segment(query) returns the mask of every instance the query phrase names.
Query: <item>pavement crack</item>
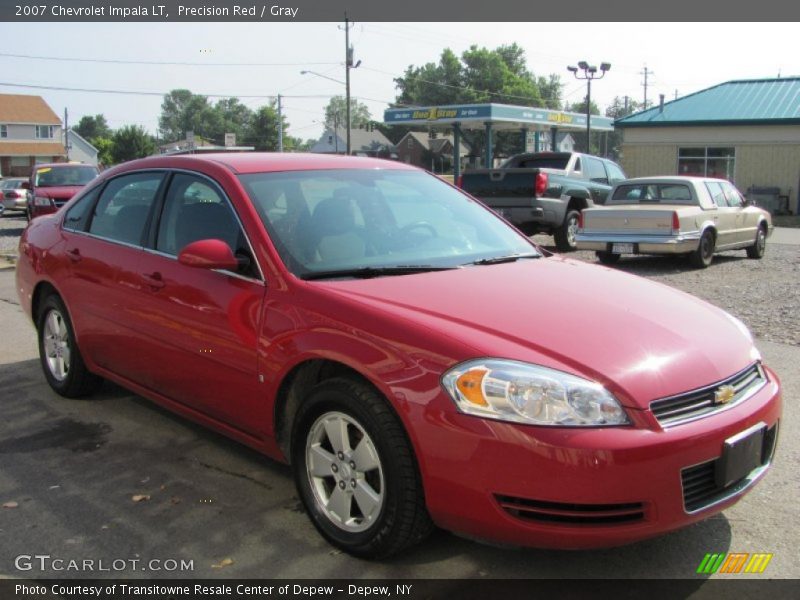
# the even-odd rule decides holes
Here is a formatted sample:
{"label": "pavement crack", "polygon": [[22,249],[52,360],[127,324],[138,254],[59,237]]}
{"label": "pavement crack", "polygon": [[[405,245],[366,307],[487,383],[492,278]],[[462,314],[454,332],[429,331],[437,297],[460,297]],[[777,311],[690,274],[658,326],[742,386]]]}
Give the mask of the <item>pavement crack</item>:
{"label": "pavement crack", "polygon": [[20,306],[19,302],[14,301],[6,298],[0,298],[0,302],[3,302],[9,304],[13,306]]}
{"label": "pavement crack", "polygon": [[203,467],[214,471],[249,481],[269,490],[273,489],[271,486],[248,475],[225,469],[202,461],[198,459],[194,459],[198,464]]}

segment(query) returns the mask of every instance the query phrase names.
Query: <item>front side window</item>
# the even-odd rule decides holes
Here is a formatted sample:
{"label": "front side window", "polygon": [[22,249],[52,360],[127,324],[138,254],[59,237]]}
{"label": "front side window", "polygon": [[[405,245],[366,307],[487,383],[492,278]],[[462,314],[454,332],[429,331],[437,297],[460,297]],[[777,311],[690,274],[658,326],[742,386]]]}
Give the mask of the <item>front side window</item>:
{"label": "front side window", "polygon": [[718,207],[728,207],[726,196],[722,187],[719,182],[706,182],[706,186],[711,196],[713,203]]}
{"label": "front side window", "polygon": [[43,139],[52,139],[54,136],[54,126],[50,125],[36,125],[36,138]]}
{"label": "front side window", "polygon": [[166,194],[163,212],[160,218],[156,243],[156,250],[176,257],[184,247],[193,242],[208,239],[219,239],[226,243],[240,260],[239,274],[254,278],[259,278],[257,267],[246,238],[232,207],[227,199],[211,181],[191,174],[179,173],[174,175]]}
{"label": "front side window", "polygon": [[605,164],[608,174],[609,182],[614,184],[625,179],[626,177],[624,173],[619,166],[612,162],[606,162]]}
{"label": "front side window", "polygon": [[474,261],[512,255],[536,255],[536,249],[514,230],[479,204],[435,177],[414,171],[380,170],[322,170],[316,171],[260,173],[239,176],[287,268],[300,277],[314,276],[315,272],[345,272],[363,268],[381,269],[426,267],[447,268],[468,264]]}
{"label": "front side window", "polygon": [[725,194],[727,200],[728,206],[736,208],[740,208],[744,205],[744,201],[740,193],[734,186],[726,182],[722,182],[721,186]]}
{"label": "front side window", "polygon": [[733,181],[734,177],[735,157],[735,149],[731,147],[687,147],[678,149],[678,171],[679,175],[710,177]]}
{"label": "front side window", "polygon": [[108,239],[138,246],[142,244],[146,225],[164,175],[161,171],[126,175],[115,178],[107,184],[92,214],[89,233]]}
{"label": "front side window", "polygon": [[584,171],[587,178],[594,182],[601,183],[608,183],[608,177],[602,162],[602,161],[588,156],[584,158]]}

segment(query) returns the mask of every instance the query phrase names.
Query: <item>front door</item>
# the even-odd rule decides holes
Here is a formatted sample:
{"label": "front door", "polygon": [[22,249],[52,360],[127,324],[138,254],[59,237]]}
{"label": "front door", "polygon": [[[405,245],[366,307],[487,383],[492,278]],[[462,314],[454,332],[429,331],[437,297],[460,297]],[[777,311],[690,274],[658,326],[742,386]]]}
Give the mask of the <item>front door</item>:
{"label": "front door", "polygon": [[[199,175],[176,173],[169,184],[157,229],[155,247],[145,252],[139,268],[143,283],[140,325],[150,338],[153,367],[148,375],[148,383],[167,397],[252,434],[260,424],[256,417],[262,401],[257,369],[257,343],[261,308],[265,287],[240,223],[229,201],[216,183]],[[177,259],[180,250],[190,243],[202,239],[222,239],[242,261],[242,267],[237,273],[184,266]]]}

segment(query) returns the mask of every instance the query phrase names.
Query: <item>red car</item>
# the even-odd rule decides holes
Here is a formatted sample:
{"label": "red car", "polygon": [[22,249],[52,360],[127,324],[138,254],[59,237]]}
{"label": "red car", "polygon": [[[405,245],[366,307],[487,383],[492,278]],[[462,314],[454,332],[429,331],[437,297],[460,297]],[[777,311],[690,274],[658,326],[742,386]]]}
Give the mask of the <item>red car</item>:
{"label": "red car", "polygon": [[38,164],[33,168],[30,179],[24,187],[30,191],[27,214],[29,220],[41,215],[54,213],[70,199],[84,186],[98,176],[98,169],[94,166],[77,163],[53,163],[51,164]]}
{"label": "red car", "polygon": [[781,412],[780,383],[763,363],[748,330],[733,316],[692,296],[628,274],[540,252],[537,247],[476,200],[434,176],[405,165],[376,159],[272,154],[229,154],[147,158],[108,170],[56,214],[35,220],[22,235],[16,281],[22,304],[36,326],[44,375],[54,390],[67,398],[88,394],[103,377],[293,466],[298,491],[316,528],[333,544],[357,556],[386,557],[422,539],[435,525],[476,538],[540,547],[583,548],[617,545],[667,532],[713,515],[734,503],[765,474],[772,460]]}

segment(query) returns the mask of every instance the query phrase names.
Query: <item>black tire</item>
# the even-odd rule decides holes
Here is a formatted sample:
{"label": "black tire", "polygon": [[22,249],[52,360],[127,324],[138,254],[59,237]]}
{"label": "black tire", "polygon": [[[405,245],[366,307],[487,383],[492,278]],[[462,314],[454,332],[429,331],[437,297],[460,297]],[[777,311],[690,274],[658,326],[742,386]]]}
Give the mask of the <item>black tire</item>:
{"label": "black tire", "polygon": [[711,231],[707,230],[702,235],[696,250],[689,255],[690,261],[693,266],[697,268],[706,268],[712,263],[715,246],[715,234]]}
{"label": "black tire", "polygon": [[755,259],[760,259],[764,256],[766,248],[766,242],[767,232],[765,226],[759,226],[754,244],[746,249],[748,258]]}
{"label": "black tire", "polygon": [[575,237],[580,217],[579,211],[575,210],[568,210],[565,216],[564,221],[560,227],[554,231],[554,238],[557,249],[562,252],[568,252],[576,250],[577,246],[575,241]]}
{"label": "black tire", "polygon": [[[329,543],[357,557],[376,559],[393,555],[421,541],[434,529],[426,509],[421,479],[411,447],[402,425],[383,397],[366,383],[340,378],[322,382],[312,389],[298,411],[293,428],[291,454],[293,472],[299,495],[315,527]],[[336,444],[328,430],[346,432]],[[360,455],[365,459],[356,464]]]}
{"label": "black tire", "polygon": [[622,255],[604,251],[597,251],[596,256],[599,262],[605,265],[615,265],[620,259]]}
{"label": "black tire", "polygon": [[40,361],[46,380],[53,390],[64,397],[77,398],[91,394],[103,380],[88,370],[82,358],[76,340],[73,327],[67,310],[59,296],[53,294],[46,297],[42,302],[37,321],[37,332]]}

